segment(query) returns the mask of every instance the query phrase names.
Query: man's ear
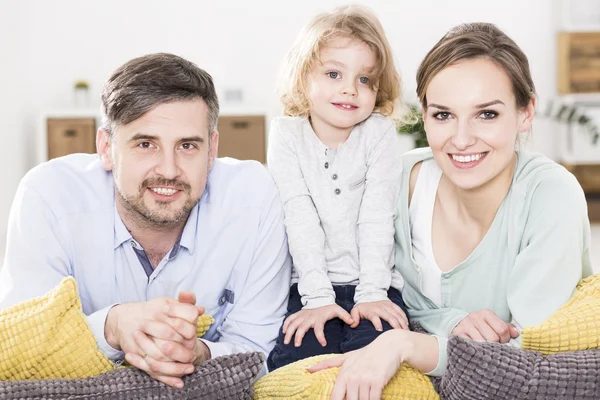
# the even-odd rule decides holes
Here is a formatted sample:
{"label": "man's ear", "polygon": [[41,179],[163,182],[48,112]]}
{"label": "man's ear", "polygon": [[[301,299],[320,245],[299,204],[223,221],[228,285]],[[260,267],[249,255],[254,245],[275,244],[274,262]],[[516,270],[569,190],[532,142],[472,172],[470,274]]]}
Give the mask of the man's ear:
{"label": "man's ear", "polygon": [[535,111],[537,100],[534,96],[530,102],[519,114],[519,126],[518,133],[524,133],[530,131],[532,126],[533,120],[535,115]]}
{"label": "man's ear", "polygon": [[112,162],[111,153],[111,149],[112,141],[111,134],[102,128],[99,128],[97,132],[96,139],[96,148],[102,164],[106,171],[111,171],[113,167]]}
{"label": "man's ear", "polygon": [[210,147],[209,152],[209,170],[212,168],[213,164],[218,152],[219,138],[219,132],[216,130],[211,133]]}

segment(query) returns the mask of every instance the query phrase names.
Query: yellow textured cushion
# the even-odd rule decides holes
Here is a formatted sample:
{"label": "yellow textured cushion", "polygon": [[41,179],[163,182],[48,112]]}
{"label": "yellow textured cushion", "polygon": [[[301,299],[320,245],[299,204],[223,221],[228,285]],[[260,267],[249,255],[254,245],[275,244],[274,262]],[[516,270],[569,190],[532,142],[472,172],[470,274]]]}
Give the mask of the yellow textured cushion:
{"label": "yellow textured cushion", "polygon": [[[99,351],[93,334],[83,313],[74,278],[69,277],[62,280],[58,286],[42,297],[37,297],[4,309],[0,311],[0,380],[16,380],[62,378],[82,378],[92,376],[115,369],[114,364]],[[198,320],[198,335],[203,335],[208,329],[213,321],[212,317],[205,315]]]}
{"label": "yellow textured cushion", "polygon": [[522,337],[522,348],[538,351],[545,355],[560,352],[594,349],[600,348],[600,273],[580,281],[572,298],[552,316],[538,326],[524,328],[521,333]]}
{"label": "yellow textured cushion", "polygon": [[[260,379],[255,385],[254,400],[283,399],[298,400],[302,399],[313,400],[329,400],[339,368],[332,368],[314,373],[307,372],[307,367],[325,359],[333,357],[336,355],[324,355],[308,358],[280,368]],[[440,399],[430,380],[422,373],[403,363],[400,369],[384,389],[382,396],[382,400],[393,399],[408,399],[429,400]]]}

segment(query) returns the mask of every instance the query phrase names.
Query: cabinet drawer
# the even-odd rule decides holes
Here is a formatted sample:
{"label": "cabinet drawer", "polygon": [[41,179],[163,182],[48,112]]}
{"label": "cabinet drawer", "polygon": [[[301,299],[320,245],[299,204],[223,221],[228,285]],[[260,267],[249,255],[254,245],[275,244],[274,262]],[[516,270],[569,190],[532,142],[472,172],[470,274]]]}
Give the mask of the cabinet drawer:
{"label": "cabinet drawer", "polygon": [[218,157],[230,157],[242,160],[256,160],[262,163],[266,163],[266,141],[265,116],[221,116],[218,121],[219,141]]}
{"label": "cabinet drawer", "polygon": [[95,118],[47,118],[47,141],[48,159],[50,159],[74,153],[95,153],[96,122]]}

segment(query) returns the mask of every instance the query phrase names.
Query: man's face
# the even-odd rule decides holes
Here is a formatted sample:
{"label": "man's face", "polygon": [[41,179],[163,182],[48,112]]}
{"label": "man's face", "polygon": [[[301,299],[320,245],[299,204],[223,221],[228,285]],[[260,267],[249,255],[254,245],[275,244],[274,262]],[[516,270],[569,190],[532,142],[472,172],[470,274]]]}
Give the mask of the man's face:
{"label": "man's face", "polygon": [[[208,174],[213,164],[218,145],[218,132],[208,132],[208,108],[202,99],[161,104],[131,123],[117,127],[111,139],[104,130],[99,131],[98,148],[105,170],[113,172],[118,210],[121,216],[147,227],[158,229],[169,229],[184,224],[191,210],[200,199],[205,189]],[[210,148],[208,135],[212,135]]]}

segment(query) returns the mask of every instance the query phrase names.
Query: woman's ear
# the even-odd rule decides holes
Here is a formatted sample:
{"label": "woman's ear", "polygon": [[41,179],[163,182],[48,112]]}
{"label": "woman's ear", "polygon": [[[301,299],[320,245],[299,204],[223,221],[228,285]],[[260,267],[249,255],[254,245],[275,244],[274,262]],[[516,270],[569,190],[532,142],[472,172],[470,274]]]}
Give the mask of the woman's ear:
{"label": "woman's ear", "polygon": [[524,133],[530,131],[532,126],[533,121],[535,114],[535,110],[537,102],[537,98],[533,97],[527,106],[519,112],[519,126],[518,133]]}
{"label": "woman's ear", "polygon": [[113,167],[112,163],[112,159],[110,154],[111,150],[111,143],[112,139],[111,134],[102,128],[97,130],[96,141],[96,146],[99,157],[103,166],[106,171],[111,171]]}

